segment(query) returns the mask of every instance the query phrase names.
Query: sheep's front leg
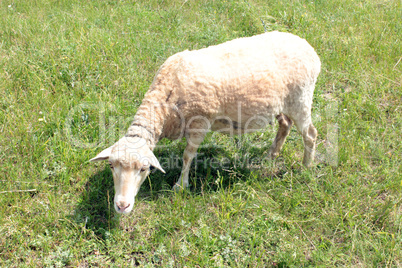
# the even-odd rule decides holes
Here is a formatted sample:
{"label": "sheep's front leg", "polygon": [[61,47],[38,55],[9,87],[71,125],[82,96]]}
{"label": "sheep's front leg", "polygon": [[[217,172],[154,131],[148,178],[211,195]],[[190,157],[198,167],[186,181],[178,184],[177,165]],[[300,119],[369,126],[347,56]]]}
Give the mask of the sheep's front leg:
{"label": "sheep's front leg", "polygon": [[181,174],[179,179],[176,183],[173,188],[174,191],[179,191],[185,188],[189,187],[188,176],[189,178],[189,172],[191,165],[192,161],[196,155],[198,148],[202,142],[208,129],[206,127],[206,131],[198,132],[187,135],[187,145],[184,152],[183,157],[183,166]]}

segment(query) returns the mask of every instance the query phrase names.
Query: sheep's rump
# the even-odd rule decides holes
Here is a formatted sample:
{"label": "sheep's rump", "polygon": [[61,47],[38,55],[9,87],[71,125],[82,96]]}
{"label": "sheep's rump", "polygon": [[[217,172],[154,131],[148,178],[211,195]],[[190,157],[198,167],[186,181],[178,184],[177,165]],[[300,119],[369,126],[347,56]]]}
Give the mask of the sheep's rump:
{"label": "sheep's rump", "polygon": [[[226,121],[236,122],[237,128],[243,128],[245,123],[252,117],[257,115],[268,119],[280,113],[288,113],[288,106],[302,102],[300,109],[311,109],[312,96],[315,82],[320,71],[320,60],[312,47],[303,39],[288,33],[270,32],[251,37],[237,39],[218,45],[194,51],[184,51],[171,56],[160,69],[154,81],[154,87],[163,84],[165,93],[169,96],[167,102],[176,105],[186,118],[196,115],[209,118],[215,129],[224,127]],[[260,123],[249,127],[263,127]]]}

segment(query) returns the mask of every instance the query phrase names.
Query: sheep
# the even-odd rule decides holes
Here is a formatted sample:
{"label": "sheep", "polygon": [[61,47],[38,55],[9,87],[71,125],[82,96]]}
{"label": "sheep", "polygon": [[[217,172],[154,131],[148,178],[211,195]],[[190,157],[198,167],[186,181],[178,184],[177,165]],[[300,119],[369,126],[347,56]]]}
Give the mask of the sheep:
{"label": "sheep", "polygon": [[159,69],[136,114],[125,136],[110,147],[104,150],[89,161],[108,160],[112,170],[115,188],[114,207],[118,213],[128,213],[132,210],[135,197],[141,185],[150,172],[150,166],[164,172],[153,151],[158,141],[164,137],[173,140],[185,137],[187,142],[183,157],[183,165],[180,177],[174,187],[175,191],[189,186],[188,180],[191,163],[208,130],[231,134],[241,134],[255,131],[262,128],[276,118],[279,124],[279,128],[268,154],[273,159],[277,157],[294,122],[303,139],[304,145],[303,164],[308,168],[314,159],[315,145],[317,132],[311,121],[311,110],[314,89],[321,65],[319,57],[306,40],[292,34],[275,31],[249,37],[236,39],[214,46],[192,51],[186,50],[169,57]]}

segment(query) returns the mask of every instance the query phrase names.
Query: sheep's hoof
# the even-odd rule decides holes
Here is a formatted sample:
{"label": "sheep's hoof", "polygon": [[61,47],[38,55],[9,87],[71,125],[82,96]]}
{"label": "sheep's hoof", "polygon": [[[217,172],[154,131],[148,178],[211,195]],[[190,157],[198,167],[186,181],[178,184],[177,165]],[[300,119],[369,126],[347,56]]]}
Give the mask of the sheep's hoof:
{"label": "sheep's hoof", "polygon": [[278,152],[274,152],[270,150],[268,153],[268,154],[271,159],[272,160],[276,159],[279,155],[279,153]]}
{"label": "sheep's hoof", "polygon": [[312,159],[303,159],[303,165],[308,169],[312,167],[312,161],[313,163]]}
{"label": "sheep's hoof", "polygon": [[173,190],[175,192],[181,192],[188,188],[188,186],[184,185],[183,186],[179,184],[176,183],[173,187],[172,191]]}

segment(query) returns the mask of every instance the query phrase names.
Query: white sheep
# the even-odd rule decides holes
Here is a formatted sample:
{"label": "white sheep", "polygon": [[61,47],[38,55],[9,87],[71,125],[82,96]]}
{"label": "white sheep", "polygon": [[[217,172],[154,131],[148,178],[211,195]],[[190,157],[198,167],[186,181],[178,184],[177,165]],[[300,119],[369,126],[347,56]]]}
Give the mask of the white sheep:
{"label": "white sheep", "polygon": [[132,210],[135,196],[149,172],[151,166],[165,172],[152,152],[156,144],[161,138],[177,139],[185,136],[187,143],[183,157],[183,168],[179,179],[175,185],[175,190],[188,186],[188,176],[191,163],[206,134],[210,130],[231,134],[240,134],[260,129],[272,121],[274,115],[279,123],[279,129],[268,154],[273,158],[277,156],[294,122],[304,141],[304,155],[303,164],[308,167],[314,159],[315,143],[317,132],[311,121],[311,108],[315,84],[320,71],[320,60],[313,48],[304,40],[294,35],[275,31],[251,37],[237,39],[218,45],[194,51],[183,51],[168,58],[160,68],[142,102],[126,135],[110,147],[100,153],[89,161],[109,160],[113,175],[115,188],[114,206],[118,213],[128,213]]}

